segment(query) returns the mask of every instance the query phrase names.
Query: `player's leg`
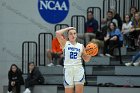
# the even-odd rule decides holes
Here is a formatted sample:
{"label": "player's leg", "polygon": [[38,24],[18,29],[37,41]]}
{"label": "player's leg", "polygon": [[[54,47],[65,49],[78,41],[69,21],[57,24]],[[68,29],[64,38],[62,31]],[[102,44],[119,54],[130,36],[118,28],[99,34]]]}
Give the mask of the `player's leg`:
{"label": "player's leg", "polygon": [[85,81],[85,77],[84,70],[83,66],[75,66],[74,71],[74,77],[75,89],[75,93],[83,93],[84,85]]}
{"label": "player's leg", "polygon": [[72,87],[70,88],[65,88],[65,93],[74,93],[74,88]]}
{"label": "player's leg", "polygon": [[82,84],[76,84],[75,87],[75,93],[83,93],[84,87],[84,85]]}
{"label": "player's leg", "polygon": [[47,49],[47,58],[49,59],[49,63],[48,66],[52,66],[53,64],[53,60],[52,62],[53,57],[52,59],[53,55],[53,54],[50,49]]}
{"label": "player's leg", "polygon": [[49,49],[45,50],[47,51],[47,57],[49,60],[50,62],[52,59],[51,50]]}
{"label": "player's leg", "polygon": [[64,68],[64,81],[65,93],[74,93],[74,86],[73,73],[73,68],[71,66],[71,69],[69,65],[68,67]]}

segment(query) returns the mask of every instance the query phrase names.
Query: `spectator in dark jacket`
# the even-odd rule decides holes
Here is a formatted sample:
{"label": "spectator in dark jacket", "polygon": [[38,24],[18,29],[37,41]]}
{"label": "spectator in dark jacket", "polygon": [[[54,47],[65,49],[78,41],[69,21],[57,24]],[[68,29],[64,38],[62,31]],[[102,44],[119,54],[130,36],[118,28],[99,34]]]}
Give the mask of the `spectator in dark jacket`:
{"label": "spectator in dark jacket", "polygon": [[8,93],[12,93],[12,92],[16,93],[20,93],[20,85],[24,84],[24,80],[23,79],[21,70],[16,66],[18,65],[12,64],[8,73],[9,84],[8,87]]}
{"label": "spectator in dark jacket", "polygon": [[32,63],[29,63],[29,72],[26,80],[25,81],[25,91],[22,93],[31,93],[31,88],[35,85],[43,84],[44,83],[44,79],[41,73],[37,67],[35,67],[34,62],[30,62]]}
{"label": "spectator in dark jacket", "polygon": [[95,35],[98,29],[98,22],[94,17],[94,16],[93,12],[89,11],[87,14],[87,22],[85,24],[86,32],[91,33],[95,33]]}
{"label": "spectator in dark jacket", "polygon": [[96,37],[96,34],[98,30],[98,22],[94,17],[94,15],[92,11],[89,11],[87,14],[87,22],[85,24],[85,33],[83,34],[84,33],[80,34],[82,35],[78,34],[78,38],[83,39],[85,39],[86,43],[87,44],[91,39]]}

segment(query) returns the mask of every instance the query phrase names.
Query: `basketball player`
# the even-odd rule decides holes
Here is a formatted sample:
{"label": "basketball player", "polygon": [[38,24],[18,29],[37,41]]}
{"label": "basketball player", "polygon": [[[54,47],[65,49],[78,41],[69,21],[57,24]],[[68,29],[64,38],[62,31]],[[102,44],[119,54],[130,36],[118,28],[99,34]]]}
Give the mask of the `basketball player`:
{"label": "basketball player", "polygon": [[[82,57],[84,61],[87,62],[89,61],[91,57],[90,55],[86,55],[84,51],[85,51],[85,49],[83,45],[84,44],[81,44],[77,42],[76,41],[77,37],[77,33],[75,28],[73,27],[70,27],[56,31],[56,36],[63,50],[64,56],[64,79],[65,93],[74,93],[74,85],[75,87],[75,93],[83,93],[83,89],[85,80],[84,70],[82,64]],[[62,37],[64,36],[62,36],[64,32],[67,32],[68,36],[68,42],[67,40]]]}

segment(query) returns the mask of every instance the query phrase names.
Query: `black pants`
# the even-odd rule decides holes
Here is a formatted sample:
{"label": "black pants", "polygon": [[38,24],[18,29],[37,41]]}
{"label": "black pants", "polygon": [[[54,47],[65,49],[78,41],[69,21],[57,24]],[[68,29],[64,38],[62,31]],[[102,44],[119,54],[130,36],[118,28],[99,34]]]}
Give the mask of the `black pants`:
{"label": "black pants", "polygon": [[63,57],[60,56],[63,54],[52,53],[52,60],[56,61],[57,62],[57,59],[59,63],[58,64],[62,65],[63,67]]}
{"label": "black pants", "polygon": [[122,42],[121,42],[117,40],[110,40],[110,39],[104,42],[104,52],[103,50],[104,54],[109,53],[111,55],[113,55],[114,48],[119,47],[123,46],[122,45]]}
{"label": "black pants", "polygon": [[136,44],[135,45],[135,40],[138,40],[138,36],[140,35],[140,31],[132,31],[134,32],[130,32],[130,35],[129,33],[131,40],[131,46],[135,48]]}
{"label": "black pants", "polygon": [[13,91],[14,87],[16,92],[16,93],[20,93],[20,84],[18,83],[15,84],[15,86],[11,86],[11,82],[9,82],[8,89],[9,92]]}
{"label": "black pants", "polygon": [[130,41],[129,36],[130,38],[129,34],[125,34],[123,35],[124,39],[124,45],[127,46],[125,45],[129,46],[130,45]]}
{"label": "black pants", "polygon": [[35,85],[39,85],[40,83],[36,80],[32,81],[31,79],[26,79],[25,82],[25,88],[30,88],[34,86]]}

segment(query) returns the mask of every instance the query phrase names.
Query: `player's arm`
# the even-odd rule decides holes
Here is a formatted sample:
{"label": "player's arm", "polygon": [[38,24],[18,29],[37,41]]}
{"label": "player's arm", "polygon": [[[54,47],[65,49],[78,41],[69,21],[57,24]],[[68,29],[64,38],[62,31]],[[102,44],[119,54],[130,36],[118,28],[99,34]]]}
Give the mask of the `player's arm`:
{"label": "player's arm", "polygon": [[62,48],[63,49],[65,45],[67,40],[62,36],[64,32],[66,32],[72,29],[74,29],[74,27],[66,27],[68,28],[61,29],[57,31],[56,32],[56,36]]}
{"label": "player's arm", "polygon": [[85,62],[89,62],[91,58],[91,56],[86,54],[84,46],[83,45],[83,50],[82,57]]}

